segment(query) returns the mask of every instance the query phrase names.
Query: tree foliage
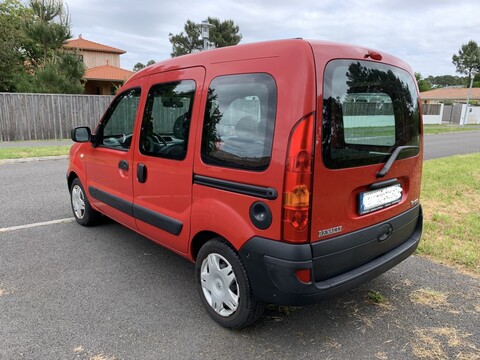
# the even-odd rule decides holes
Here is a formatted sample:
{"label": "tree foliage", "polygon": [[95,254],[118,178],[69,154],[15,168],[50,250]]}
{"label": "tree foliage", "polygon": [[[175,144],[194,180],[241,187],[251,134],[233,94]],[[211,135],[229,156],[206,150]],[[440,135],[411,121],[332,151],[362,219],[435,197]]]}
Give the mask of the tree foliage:
{"label": "tree foliage", "polygon": [[22,50],[22,44],[26,41],[23,30],[23,20],[26,16],[27,10],[19,0],[4,0],[0,5],[0,91],[9,92],[15,90],[15,78],[16,74],[22,71],[23,67],[24,56]]}
{"label": "tree foliage", "polygon": [[30,7],[32,11],[32,18],[27,22],[25,28],[26,34],[31,43],[32,49],[36,50],[36,53],[32,51],[31,57],[37,64],[40,63],[40,59],[38,59],[38,53],[42,55],[41,63],[46,66],[51,58],[55,56],[55,51],[62,48],[63,44],[72,37],[70,30],[70,17],[64,5],[62,0],[30,0]]}
{"label": "tree foliage", "polygon": [[417,81],[420,93],[421,92],[427,91],[432,89],[432,85],[428,82],[428,80],[422,78],[422,75],[419,73],[415,73],[415,77]]}
{"label": "tree foliage", "polygon": [[[172,51],[171,56],[174,57],[196,52],[203,50],[203,39],[201,39],[201,32],[198,24],[188,19],[184,26],[184,32],[175,35],[171,33],[169,35],[169,40],[172,45]],[[205,21],[215,26],[209,30],[209,42],[211,47],[215,48],[236,45],[241,41],[242,36],[239,32],[239,26],[234,24],[233,20],[227,20],[221,21],[216,18],[208,17]]]}
{"label": "tree foliage", "polygon": [[242,40],[242,36],[239,32],[239,26],[234,24],[233,20],[225,20],[221,22],[220,20],[216,18],[208,17],[207,22],[215,26],[210,30],[209,39],[215,48],[225,47],[227,46],[236,45]]}
{"label": "tree foliage", "polygon": [[465,78],[460,76],[446,75],[437,76],[433,76],[429,75],[426,79],[430,85],[434,88],[450,87],[455,86],[461,86],[465,83]]}
{"label": "tree foliage", "polygon": [[132,70],[135,72],[136,72],[148,66],[155,64],[155,61],[153,60],[149,60],[146,65],[142,63],[138,62],[139,63],[135,64]]}
{"label": "tree foliage", "polygon": [[[421,92],[426,91],[433,89],[448,87],[457,87],[468,86],[469,82],[469,78],[465,76],[455,76],[449,75],[433,76],[431,75],[424,79],[420,73],[416,73],[416,78]],[[477,74],[473,83],[473,87],[480,87],[480,74]]]}
{"label": "tree foliage", "polygon": [[184,32],[179,33],[181,34],[174,35],[171,33],[169,33],[169,40],[172,45],[172,50],[171,57],[175,57],[199,51],[201,51],[203,47],[203,42],[200,38],[200,30],[195,23],[188,19],[184,27]]}
{"label": "tree foliage", "polygon": [[17,91],[21,92],[44,93],[58,93],[69,94],[82,93],[84,88],[80,81],[83,76],[85,69],[83,63],[78,61],[77,55],[72,53],[64,52],[56,55],[56,61],[47,63],[45,66],[36,70],[35,76],[22,76],[17,78]]}
{"label": "tree foliage", "polygon": [[20,0],[4,0],[0,5],[0,58],[0,91],[8,91],[62,93],[81,93],[85,90],[82,83],[85,67],[83,63],[75,53],[66,51],[63,46],[71,36],[70,27],[70,17],[62,0],[30,0],[29,5],[25,6]]}
{"label": "tree foliage", "polygon": [[480,70],[480,49],[478,45],[475,41],[472,40],[467,43],[462,45],[457,54],[452,55],[452,61],[456,68],[456,72],[467,75],[469,79],[474,72],[478,73]]}

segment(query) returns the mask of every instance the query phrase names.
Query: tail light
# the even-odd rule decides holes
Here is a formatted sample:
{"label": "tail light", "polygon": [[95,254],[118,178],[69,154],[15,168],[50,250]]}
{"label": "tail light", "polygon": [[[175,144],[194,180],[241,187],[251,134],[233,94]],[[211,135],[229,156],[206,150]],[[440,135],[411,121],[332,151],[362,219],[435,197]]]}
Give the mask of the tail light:
{"label": "tail light", "polygon": [[309,241],[310,209],[312,181],[313,151],[313,140],[314,114],[312,113],[299,121],[292,131],[289,141],[287,153],[285,176],[285,182],[283,196],[283,234],[282,238],[286,241],[296,243],[304,243]]}

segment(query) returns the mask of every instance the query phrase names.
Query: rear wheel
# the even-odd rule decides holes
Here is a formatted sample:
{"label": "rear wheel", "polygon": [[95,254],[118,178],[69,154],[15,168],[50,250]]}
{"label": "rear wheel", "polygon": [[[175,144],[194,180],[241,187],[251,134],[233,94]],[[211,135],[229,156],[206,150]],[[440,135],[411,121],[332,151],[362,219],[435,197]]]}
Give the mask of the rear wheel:
{"label": "rear wheel", "polygon": [[216,322],[225,327],[230,328],[242,328],[255,321],[259,318],[263,311],[264,307],[264,303],[257,300],[253,297],[247,273],[237,253],[221,239],[217,238],[209,241],[201,248],[196,261],[196,279],[200,296],[208,313]]}
{"label": "rear wheel", "polygon": [[75,218],[78,223],[84,226],[91,226],[96,224],[100,218],[100,214],[96,211],[92,209],[84,190],[80,180],[77,178],[73,180],[70,190],[71,205],[73,212]]}

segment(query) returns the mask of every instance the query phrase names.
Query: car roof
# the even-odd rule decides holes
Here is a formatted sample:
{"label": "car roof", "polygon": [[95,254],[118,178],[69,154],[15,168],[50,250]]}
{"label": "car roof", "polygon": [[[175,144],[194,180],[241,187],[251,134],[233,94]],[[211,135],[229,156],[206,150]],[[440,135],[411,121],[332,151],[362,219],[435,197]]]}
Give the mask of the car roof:
{"label": "car roof", "polygon": [[314,56],[318,61],[321,56],[323,61],[328,61],[335,58],[367,58],[370,51],[383,55],[383,61],[405,69],[411,72],[411,68],[401,60],[386,53],[360,46],[347,44],[316,40],[307,40],[299,38],[292,39],[276,40],[238,45],[219,48],[185,55],[158,62],[143,69],[134,74],[127,82],[144,77],[161,72],[181,69],[198,66],[209,67],[207,65],[273,57],[278,57],[295,54],[295,57],[308,56]]}
{"label": "car roof", "polygon": [[199,66],[206,66],[221,62],[225,62],[238,61],[256,58],[274,57],[281,56],[284,52],[298,51],[300,55],[305,49],[311,53],[311,49],[308,42],[302,39],[290,39],[286,40],[277,40],[238,45],[219,48],[185,55],[165,60],[149,66],[139,71],[132,76],[130,80],[160,72],[184,68]]}

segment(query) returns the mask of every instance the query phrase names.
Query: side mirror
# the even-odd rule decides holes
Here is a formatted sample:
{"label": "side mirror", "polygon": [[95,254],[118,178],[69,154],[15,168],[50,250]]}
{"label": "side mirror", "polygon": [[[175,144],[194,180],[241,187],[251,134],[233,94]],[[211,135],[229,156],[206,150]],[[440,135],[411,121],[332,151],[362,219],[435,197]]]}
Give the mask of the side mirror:
{"label": "side mirror", "polygon": [[90,128],[88,127],[77,127],[71,130],[71,139],[75,142],[83,143],[86,142],[90,142],[92,137]]}

